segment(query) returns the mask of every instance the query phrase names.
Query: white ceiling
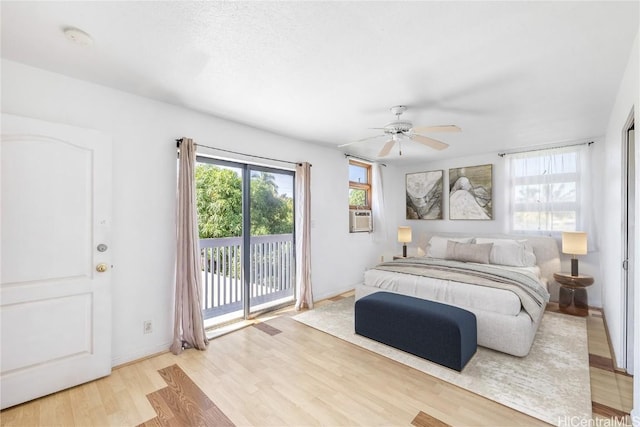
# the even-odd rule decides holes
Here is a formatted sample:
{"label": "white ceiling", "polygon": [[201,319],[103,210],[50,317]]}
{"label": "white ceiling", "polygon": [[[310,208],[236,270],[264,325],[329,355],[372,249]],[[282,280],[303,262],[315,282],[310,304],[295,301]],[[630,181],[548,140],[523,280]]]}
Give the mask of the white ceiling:
{"label": "white ceiling", "polygon": [[[403,161],[423,161],[565,141],[574,141],[603,135],[639,24],[639,1],[617,2],[518,2],[302,2],[1,2],[1,57],[152,98],[184,106],[302,140],[335,145],[377,134],[371,127],[380,127],[394,118],[388,108],[401,103],[410,107],[403,117],[418,125],[458,124],[464,131],[459,134],[429,134],[450,144],[450,148],[439,153],[413,142],[403,144]],[[68,26],[78,27],[92,35],[95,44],[87,48],[67,41],[61,30]],[[350,152],[374,159],[386,137],[350,146]],[[395,149],[388,160],[398,161]]]}

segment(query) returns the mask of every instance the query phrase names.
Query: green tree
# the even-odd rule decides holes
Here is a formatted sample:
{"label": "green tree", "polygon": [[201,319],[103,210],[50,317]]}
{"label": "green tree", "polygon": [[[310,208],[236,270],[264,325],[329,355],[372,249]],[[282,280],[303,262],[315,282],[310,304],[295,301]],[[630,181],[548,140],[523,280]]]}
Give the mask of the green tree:
{"label": "green tree", "polygon": [[350,189],[349,194],[349,205],[352,206],[365,206],[366,204],[366,192],[365,190],[355,189]]}
{"label": "green tree", "polygon": [[[198,164],[195,171],[196,191],[196,199],[198,214],[199,232],[201,238],[233,237],[242,235],[242,179],[235,171],[206,164]],[[273,174],[262,172],[254,172],[251,177],[251,235],[287,234],[293,232],[293,199],[284,195],[278,195],[278,188]]]}
{"label": "green tree", "polygon": [[293,232],[293,206],[292,199],[283,195],[278,195],[278,187],[275,181],[274,175],[264,172],[255,172],[251,178],[251,231],[252,235],[284,234]]}
{"label": "green tree", "polygon": [[198,164],[195,171],[196,191],[196,200],[198,215],[198,221],[200,238],[209,238],[242,236],[242,183],[241,178],[234,170],[220,168],[212,165]]}

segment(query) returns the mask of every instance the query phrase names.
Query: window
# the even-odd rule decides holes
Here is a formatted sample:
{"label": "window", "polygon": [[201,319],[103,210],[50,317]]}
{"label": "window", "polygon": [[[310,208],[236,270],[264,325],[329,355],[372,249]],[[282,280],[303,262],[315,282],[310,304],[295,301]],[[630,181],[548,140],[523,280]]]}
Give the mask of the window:
{"label": "window", "polygon": [[371,209],[371,194],[372,190],[371,185],[371,165],[353,160],[349,160],[349,209]]}
{"label": "window", "polygon": [[561,149],[544,150],[510,155],[511,197],[511,229],[515,231],[536,231],[554,234],[563,231],[574,231],[580,229],[582,225],[581,192],[581,154],[585,151],[579,147],[569,147]]}

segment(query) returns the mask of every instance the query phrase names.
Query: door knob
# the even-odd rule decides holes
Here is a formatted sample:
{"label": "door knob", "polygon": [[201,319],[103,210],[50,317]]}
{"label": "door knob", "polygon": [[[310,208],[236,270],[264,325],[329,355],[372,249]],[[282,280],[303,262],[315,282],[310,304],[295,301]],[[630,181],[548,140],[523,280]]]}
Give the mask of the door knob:
{"label": "door knob", "polygon": [[108,268],[107,264],[103,263],[96,265],[96,271],[101,272],[106,272]]}

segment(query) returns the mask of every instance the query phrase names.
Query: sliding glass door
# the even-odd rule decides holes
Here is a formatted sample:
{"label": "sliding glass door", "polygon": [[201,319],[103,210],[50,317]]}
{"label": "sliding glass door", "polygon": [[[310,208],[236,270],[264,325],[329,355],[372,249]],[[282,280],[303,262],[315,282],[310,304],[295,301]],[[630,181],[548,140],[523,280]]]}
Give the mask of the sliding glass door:
{"label": "sliding glass door", "polygon": [[201,248],[203,312],[207,324],[224,322],[239,318],[247,318],[252,314],[292,301],[294,297],[294,269],[295,265],[293,237],[293,192],[294,172],[289,171],[199,157],[196,169],[196,197]]}
{"label": "sliding glass door", "polygon": [[294,247],[293,243],[294,227],[293,191],[294,172],[254,167],[250,169],[249,193],[250,229],[249,244],[250,250],[249,255],[250,287],[249,310],[251,314],[292,300],[294,293]]}
{"label": "sliding glass door", "polygon": [[215,162],[205,158],[198,158],[195,172],[196,184],[196,198],[201,254],[202,276],[202,306],[204,319],[231,320],[243,315],[243,274],[242,270],[243,232],[242,202],[243,198],[243,168],[233,164],[224,162]]}

